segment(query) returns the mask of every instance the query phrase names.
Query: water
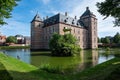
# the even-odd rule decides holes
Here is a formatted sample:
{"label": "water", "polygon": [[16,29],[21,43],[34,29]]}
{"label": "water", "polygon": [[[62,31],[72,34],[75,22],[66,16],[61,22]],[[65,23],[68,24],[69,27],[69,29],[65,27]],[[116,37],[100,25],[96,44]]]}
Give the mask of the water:
{"label": "water", "polygon": [[51,52],[32,52],[28,49],[12,49],[10,50],[2,50],[5,54],[16,58],[20,60],[29,64],[31,64],[35,66],[40,67],[47,64],[48,65],[52,67],[60,67],[64,69],[70,69],[68,68],[72,69],[71,68],[75,71],[80,71],[91,67],[104,62],[111,59],[115,57],[118,57],[120,53],[120,50],[118,49],[112,49],[109,51],[104,50],[106,49],[96,50],[82,50],[80,53],[73,57],[53,57],[48,54]]}

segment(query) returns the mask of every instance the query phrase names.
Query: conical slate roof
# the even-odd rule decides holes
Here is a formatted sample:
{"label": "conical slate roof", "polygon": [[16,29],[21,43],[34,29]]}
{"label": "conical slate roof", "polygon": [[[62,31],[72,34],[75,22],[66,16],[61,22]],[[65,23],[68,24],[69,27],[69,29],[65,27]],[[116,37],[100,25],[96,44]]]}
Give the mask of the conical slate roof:
{"label": "conical slate roof", "polygon": [[42,20],[39,15],[38,12],[33,19],[32,22],[35,21],[42,21]]}
{"label": "conical slate roof", "polygon": [[81,17],[90,15],[94,15],[89,9],[89,7],[86,7],[86,11],[83,13]]}

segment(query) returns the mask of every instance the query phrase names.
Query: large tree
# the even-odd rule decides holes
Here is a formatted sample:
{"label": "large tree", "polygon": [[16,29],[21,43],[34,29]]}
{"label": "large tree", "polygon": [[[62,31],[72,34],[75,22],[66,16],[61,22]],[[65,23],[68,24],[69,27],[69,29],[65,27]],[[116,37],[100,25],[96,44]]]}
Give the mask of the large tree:
{"label": "large tree", "polygon": [[116,34],[113,38],[114,43],[120,43],[120,34],[118,33],[116,33]]}
{"label": "large tree", "polygon": [[120,0],[105,0],[104,2],[98,3],[100,2],[97,3],[98,11],[99,13],[100,11],[101,15],[105,16],[105,18],[104,19],[110,16],[114,17],[115,19],[114,23],[116,27],[117,26],[120,26]]}
{"label": "large tree", "polygon": [[11,17],[11,11],[14,9],[12,8],[16,6],[18,1],[21,1],[19,0],[0,0],[0,25],[3,25],[7,23],[3,20],[9,18]]}
{"label": "large tree", "polygon": [[71,56],[75,54],[75,53],[79,53],[80,49],[80,48],[76,43],[77,39],[71,34],[60,35],[56,33],[54,35],[53,33],[52,39],[50,41],[49,45],[52,52],[52,55],[55,56]]}
{"label": "large tree", "polygon": [[16,37],[12,36],[9,36],[8,38],[7,36],[6,43],[17,43],[17,41]]}
{"label": "large tree", "polygon": [[104,37],[106,38],[101,38],[101,42],[104,43],[109,44],[110,42],[110,38],[108,37]]}

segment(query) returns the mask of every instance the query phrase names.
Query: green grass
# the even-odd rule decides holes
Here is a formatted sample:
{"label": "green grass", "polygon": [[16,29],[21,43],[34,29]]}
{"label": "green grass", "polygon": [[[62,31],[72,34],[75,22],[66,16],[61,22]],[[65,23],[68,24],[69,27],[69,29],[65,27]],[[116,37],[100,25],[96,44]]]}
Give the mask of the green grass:
{"label": "green grass", "polygon": [[[1,53],[0,54],[0,63],[5,66],[6,70],[10,75],[11,77],[12,75],[13,80],[64,80],[64,76],[63,78],[62,75],[56,74],[52,74],[45,71],[43,71],[36,67],[25,63],[16,59],[5,55]],[[1,65],[0,67],[1,69]],[[3,80],[5,80],[4,78]]]}
{"label": "green grass", "polygon": [[74,79],[81,80],[119,80],[120,78],[120,76],[117,75],[120,75],[120,58],[115,58],[113,59],[98,65],[94,67],[83,71],[84,72],[78,73],[75,75],[71,77],[72,76],[68,77],[72,80],[76,80]]}
{"label": "green grass", "polygon": [[0,80],[12,80],[13,79],[4,66],[0,61]]}
{"label": "green grass", "polygon": [[30,48],[30,46],[0,46],[0,49],[25,49]]}
{"label": "green grass", "polygon": [[[120,58],[115,58],[113,59],[98,65],[94,67],[83,71],[75,74],[71,74],[67,75],[63,74],[57,74],[48,72],[40,69],[36,67],[25,63],[16,59],[5,55],[1,53],[0,54],[0,78],[2,77],[4,79],[0,79],[0,80],[12,80],[13,77],[13,80],[119,80],[120,78]],[[4,75],[5,74],[7,75]]]}

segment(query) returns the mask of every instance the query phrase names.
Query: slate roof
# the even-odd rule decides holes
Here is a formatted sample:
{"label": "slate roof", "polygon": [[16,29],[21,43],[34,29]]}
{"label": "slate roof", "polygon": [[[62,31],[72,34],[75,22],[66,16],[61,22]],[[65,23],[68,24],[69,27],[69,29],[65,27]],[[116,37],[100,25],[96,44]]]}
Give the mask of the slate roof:
{"label": "slate roof", "polygon": [[[85,29],[84,23],[80,20],[82,19],[76,19],[71,17],[67,15],[67,16],[59,13],[55,15],[44,20],[43,19],[44,27],[55,24],[60,22],[63,23],[68,24],[74,26],[80,27],[84,27]],[[83,13],[81,17],[89,15],[91,15],[95,16],[89,9],[89,7],[86,7],[86,11]],[[36,14],[36,15],[32,21],[42,21],[42,20],[38,14]]]}
{"label": "slate roof", "polygon": [[49,25],[51,25],[55,23],[61,22],[62,23],[73,25],[73,26],[84,27],[84,25],[80,20],[67,16],[66,16],[62,14],[58,13],[58,14],[48,18],[49,19],[44,20],[44,24],[47,24],[44,26]]}
{"label": "slate roof", "polygon": [[33,19],[32,22],[35,21],[42,21],[42,20],[39,15],[38,12]]}
{"label": "slate roof", "polygon": [[86,11],[83,13],[81,17],[90,15],[94,15],[95,16],[89,9],[89,7],[86,7]]}
{"label": "slate roof", "polygon": [[23,37],[23,35],[18,34],[16,35],[14,36],[16,37]]}

